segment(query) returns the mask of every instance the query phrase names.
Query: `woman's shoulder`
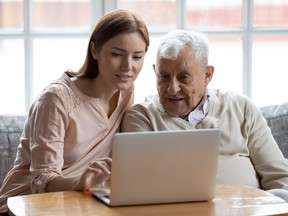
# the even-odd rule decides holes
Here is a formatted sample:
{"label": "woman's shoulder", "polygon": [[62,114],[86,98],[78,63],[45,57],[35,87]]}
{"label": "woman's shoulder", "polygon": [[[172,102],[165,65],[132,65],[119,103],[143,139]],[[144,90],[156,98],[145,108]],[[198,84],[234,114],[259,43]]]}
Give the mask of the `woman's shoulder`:
{"label": "woman's shoulder", "polygon": [[52,81],[48,86],[44,88],[43,93],[51,93],[59,95],[60,94],[66,94],[72,90],[71,87],[71,83],[72,83],[68,76],[64,73],[62,76]]}
{"label": "woman's shoulder", "polygon": [[73,86],[72,82],[66,74],[64,73],[61,77],[51,82],[42,92],[39,97],[40,100],[44,100],[48,101],[48,100],[52,102],[56,100],[60,100],[69,113],[70,112],[75,108],[75,107],[83,102],[83,99],[77,94],[73,88]]}

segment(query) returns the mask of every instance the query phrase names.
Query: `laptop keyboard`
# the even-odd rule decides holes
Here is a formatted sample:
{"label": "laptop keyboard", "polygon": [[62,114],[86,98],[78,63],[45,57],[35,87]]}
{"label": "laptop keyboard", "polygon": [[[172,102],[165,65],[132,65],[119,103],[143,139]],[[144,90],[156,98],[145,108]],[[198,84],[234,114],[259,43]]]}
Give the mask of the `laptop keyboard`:
{"label": "laptop keyboard", "polygon": [[110,190],[103,190],[101,191],[104,197],[110,199]]}

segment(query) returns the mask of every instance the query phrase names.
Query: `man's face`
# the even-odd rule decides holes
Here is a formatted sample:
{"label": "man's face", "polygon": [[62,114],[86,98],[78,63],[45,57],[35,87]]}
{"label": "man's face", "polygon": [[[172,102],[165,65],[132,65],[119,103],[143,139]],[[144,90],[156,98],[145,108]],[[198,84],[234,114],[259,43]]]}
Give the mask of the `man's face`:
{"label": "man's face", "polygon": [[188,115],[198,104],[201,100],[205,93],[207,86],[211,79],[213,75],[214,70],[213,66],[209,66],[205,67],[196,61],[190,47],[183,47],[178,56],[175,60],[167,59],[157,59],[156,65],[154,65],[154,70],[156,74],[157,80],[157,88],[160,99],[160,102],[168,114],[175,116],[180,116],[180,117]]}

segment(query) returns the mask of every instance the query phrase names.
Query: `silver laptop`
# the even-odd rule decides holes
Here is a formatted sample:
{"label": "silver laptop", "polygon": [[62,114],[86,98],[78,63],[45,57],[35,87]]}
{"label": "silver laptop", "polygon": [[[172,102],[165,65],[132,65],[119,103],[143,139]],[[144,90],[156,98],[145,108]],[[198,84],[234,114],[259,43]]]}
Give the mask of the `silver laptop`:
{"label": "silver laptop", "polygon": [[109,190],[98,190],[92,191],[92,194],[105,203],[110,206],[118,206],[147,204],[168,203],[203,201],[208,201],[214,198],[216,173],[218,157],[219,139],[219,129],[197,129],[198,130],[164,131],[138,132],[124,133],[116,133],[113,139],[111,177]]}

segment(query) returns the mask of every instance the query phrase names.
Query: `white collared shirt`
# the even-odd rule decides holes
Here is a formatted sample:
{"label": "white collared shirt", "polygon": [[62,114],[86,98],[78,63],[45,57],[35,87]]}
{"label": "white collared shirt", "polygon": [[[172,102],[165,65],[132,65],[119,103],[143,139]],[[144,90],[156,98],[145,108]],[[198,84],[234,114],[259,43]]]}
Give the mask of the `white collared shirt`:
{"label": "white collared shirt", "polygon": [[203,98],[196,108],[192,111],[190,113],[188,116],[188,122],[194,125],[196,125],[202,121],[207,115],[209,110],[210,105],[209,96],[209,92],[207,89]]}

